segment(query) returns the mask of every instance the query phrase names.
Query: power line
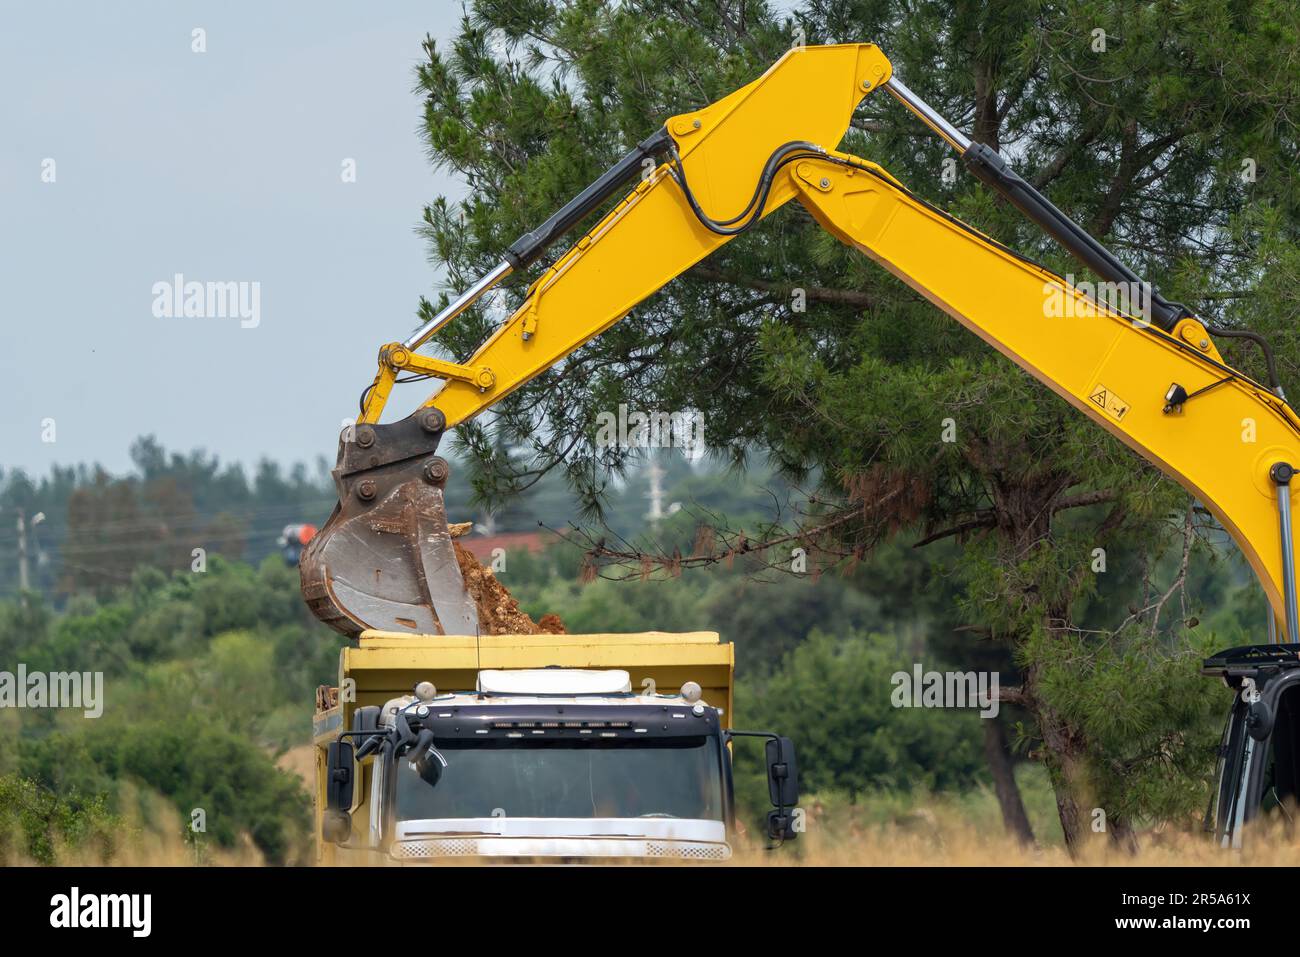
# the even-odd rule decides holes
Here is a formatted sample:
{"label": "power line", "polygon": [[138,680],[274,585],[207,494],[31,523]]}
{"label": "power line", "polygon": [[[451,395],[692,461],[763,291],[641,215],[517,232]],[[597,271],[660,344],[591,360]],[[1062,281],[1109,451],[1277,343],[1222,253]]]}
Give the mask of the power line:
{"label": "power line", "polygon": [[[182,529],[188,525],[200,526],[208,524],[224,516],[252,521],[264,520],[273,515],[298,515],[315,508],[332,508],[338,499],[330,498],[249,509],[235,510],[223,508],[211,513],[203,513],[195,511],[164,511],[142,510],[143,514],[134,518],[79,526],[89,532],[112,531],[150,531],[156,529],[160,521],[164,522],[171,528]],[[44,523],[52,533],[55,529],[66,531],[71,527],[65,517]],[[16,532],[0,531],[0,542],[16,541]]]}

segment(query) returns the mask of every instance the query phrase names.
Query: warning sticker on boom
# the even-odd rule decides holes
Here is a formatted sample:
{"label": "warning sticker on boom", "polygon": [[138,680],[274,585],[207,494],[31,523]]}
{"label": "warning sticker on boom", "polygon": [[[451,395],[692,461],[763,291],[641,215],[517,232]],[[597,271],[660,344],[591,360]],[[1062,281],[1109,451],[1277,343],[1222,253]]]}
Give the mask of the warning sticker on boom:
{"label": "warning sticker on boom", "polygon": [[1104,385],[1099,383],[1090,392],[1089,399],[1092,403],[1117,421],[1122,421],[1130,408],[1129,404]]}

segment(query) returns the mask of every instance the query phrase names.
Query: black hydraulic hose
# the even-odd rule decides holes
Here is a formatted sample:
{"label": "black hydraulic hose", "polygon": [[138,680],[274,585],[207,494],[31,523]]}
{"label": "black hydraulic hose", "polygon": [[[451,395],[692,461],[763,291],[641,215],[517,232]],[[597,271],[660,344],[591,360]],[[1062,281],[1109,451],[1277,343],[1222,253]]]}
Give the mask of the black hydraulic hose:
{"label": "black hydraulic hose", "polygon": [[1277,372],[1275,356],[1271,347],[1266,338],[1260,334],[1249,330],[1228,328],[1220,326],[1206,324],[1207,331],[1216,337],[1235,338],[1241,338],[1249,340],[1259,346],[1265,358],[1267,369],[1269,387],[1280,397],[1285,398]]}
{"label": "black hydraulic hose", "polygon": [[[698,205],[687,183],[680,156],[674,146],[670,151],[671,166],[670,175],[683,191],[694,214],[704,225],[712,227],[725,227],[732,226],[749,216],[755,205],[761,200],[765,203],[766,197],[763,187],[763,175],[761,174],[750,199],[740,213],[732,218],[716,220],[706,215]],[[772,159],[770,156],[764,167],[764,172]]]}
{"label": "black hydraulic hose", "polygon": [[778,147],[769,157],[764,166],[754,192],[744,209],[737,215],[725,220],[714,220],[701,209],[688,184],[683,165],[675,149],[671,150],[672,163],[669,173],[682,190],[693,213],[706,228],[719,235],[733,236],[744,232],[754,225],[761,217],[777,173],[784,166],[799,159],[828,159],[826,152],[814,144],[804,141],[793,141]]}

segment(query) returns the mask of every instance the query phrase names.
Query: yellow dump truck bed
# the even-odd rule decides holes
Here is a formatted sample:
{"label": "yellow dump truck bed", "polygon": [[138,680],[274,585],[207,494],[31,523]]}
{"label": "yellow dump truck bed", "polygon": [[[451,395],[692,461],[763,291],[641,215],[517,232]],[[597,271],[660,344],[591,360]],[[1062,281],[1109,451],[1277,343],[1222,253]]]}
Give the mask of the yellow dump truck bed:
{"label": "yellow dump truck bed", "polygon": [[629,672],[633,690],[640,693],[648,678],[661,693],[675,693],[686,680],[700,684],[705,702],[722,709],[721,724],[729,728],[733,704],[734,647],[721,642],[716,632],[559,635],[451,636],[415,636],[389,632],[365,631],[356,645],[341,650],[337,704],[316,712],[315,734],[321,747],[350,724],[352,711],[358,706],[381,705],[395,697],[410,693],[417,681],[432,681],[440,692],[474,690],[478,670],[557,667],[596,669],[622,669]]}

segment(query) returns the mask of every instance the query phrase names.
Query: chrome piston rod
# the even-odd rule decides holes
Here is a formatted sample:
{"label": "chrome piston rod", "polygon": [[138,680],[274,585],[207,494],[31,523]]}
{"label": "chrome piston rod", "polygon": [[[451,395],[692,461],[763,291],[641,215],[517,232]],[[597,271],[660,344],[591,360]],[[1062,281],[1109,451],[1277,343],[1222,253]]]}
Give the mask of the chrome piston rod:
{"label": "chrome piston rod", "polygon": [[1286,640],[1291,644],[1300,643],[1300,615],[1297,610],[1296,574],[1294,556],[1294,542],[1290,493],[1290,483],[1297,470],[1287,462],[1277,462],[1270,470],[1270,477],[1274,482],[1277,498],[1282,556],[1284,598],[1286,621]]}
{"label": "chrome piston rod", "polygon": [[918,117],[953,148],[963,155],[973,142],[945,118],[916,95],[900,80],[892,76],[884,85],[884,89]]}
{"label": "chrome piston rod", "polygon": [[492,270],[477,281],[468,289],[431,319],[410,335],[402,344],[407,349],[414,350],[425,343],[441,328],[474,304],[487,292],[512,273],[514,269],[508,261],[503,261]]}

